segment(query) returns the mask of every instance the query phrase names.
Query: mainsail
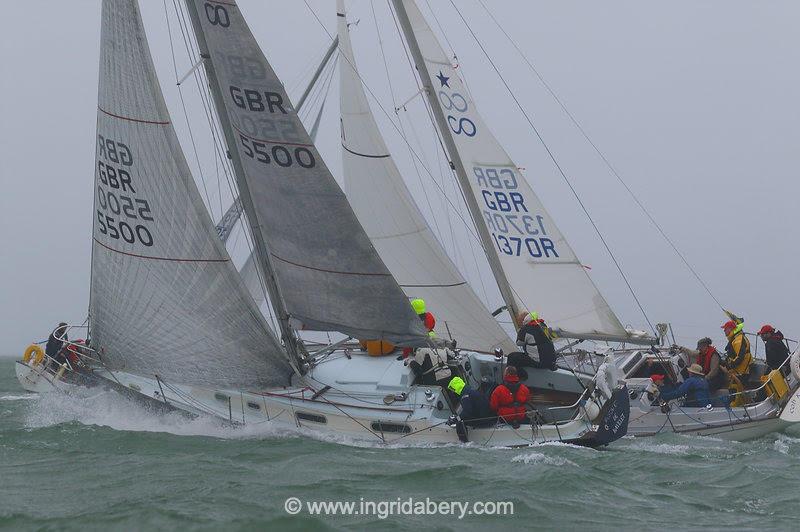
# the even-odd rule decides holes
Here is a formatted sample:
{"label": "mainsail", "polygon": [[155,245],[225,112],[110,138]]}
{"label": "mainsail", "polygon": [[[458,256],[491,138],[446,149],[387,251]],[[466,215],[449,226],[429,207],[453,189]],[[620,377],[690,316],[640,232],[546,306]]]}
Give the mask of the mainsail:
{"label": "mainsail", "polygon": [[436,315],[438,336],[455,338],[460,346],[482,350],[500,347],[508,351],[516,348],[507,333],[501,328],[461,275],[436,238],[407,188],[386,146],[370,108],[357,71],[342,0],[337,1],[339,42],[343,58],[340,62],[340,88],[342,140],[345,189],[349,200],[367,233],[392,274],[409,297],[425,298],[428,308]]}
{"label": "mainsail", "polygon": [[211,81],[216,103],[232,155],[241,197],[252,228],[259,262],[272,280],[270,298],[278,313],[285,339],[290,334],[286,323],[290,318],[294,328],[337,331],[361,338],[384,338],[398,342],[424,342],[426,337],[421,322],[412,311],[404,294],[378,255],[341,190],[316,150],[285,93],[283,86],[260,49],[235,2],[188,0],[195,32]]}
{"label": "mainsail", "polygon": [[410,48],[418,47],[418,69],[437,113],[442,117],[442,134],[451,140],[456,152],[450,156],[462,163],[464,179],[470,181],[463,193],[473,196],[480,212],[473,212],[477,224],[482,224],[488,241],[483,242],[489,254],[494,254],[502,270],[495,274],[510,308],[534,310],[540,312],[550,326],[564,336],[626,340],[631,338],[592,281],[581,263],[539,198],[477,112],[475,104],[432,30],[413,0],[395,0],[399,19],[405,30]]}
{"label": "mainsail", "polygon": [[285,354],[252,301],[227,254],[196,187],[174,131],[155,72],[136,0],[103,0],[98,110],[90,315],[92,347],[100,351],[110,367],[188,384],[246,387],[264,387],[286,383],[291,370]]}

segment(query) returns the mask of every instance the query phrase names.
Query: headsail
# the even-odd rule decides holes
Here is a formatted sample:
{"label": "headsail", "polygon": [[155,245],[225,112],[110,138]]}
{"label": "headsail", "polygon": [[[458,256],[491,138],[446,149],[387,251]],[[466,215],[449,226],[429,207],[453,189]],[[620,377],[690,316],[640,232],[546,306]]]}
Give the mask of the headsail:
{"label": "headsail", "polygon": [[489,239],[483,246],[491,246],[499,259],[503,275],[509,286],[513,307],[538,311],[546,318],[549,325],[563,336],[630,339],[629,335],[596,287],[539,198],[477,112],[475,104],[424,17],[413,0],[395,0],[399,16],[401,10],[406,13],[411,36],[418,45],[426,77],[430,82],[431,101],[443,112],[447,127],[442,133],[452,139],[457,153],[450,157],[460,157],[470,186],[463,193],[473,195],[479,206],[476,223],[483,224]]}
{"label": "headsail", "polygon": [[112,367],[189,384],[261,387],[286,383],[291,370],[285,354],[246,291],[216,231],[193,180],[174,131],[155,72],[136,0],[104,0],[102,10],[101,54],[97,125],[97,153],[90,307],[91,345],[102,353]]}
{"label": "headsail", "polygon": [[460,346],[488,351],[500,346],[507,351],[515,349],[514,344],[488,311],[458,271],[436,238],[407,188],[385,144],[373,115],[357,72],[342,0],[337,0],[339,41],[343,58],[340,62],[341,123],[345,188],[349,200],[366,231],[387,266],[409,297],[422,297],[436,317],[439,337],[454,337]]}
{"label": "headsail", "polygon": [[423,342],[426,333],[411,309],[405,296],[375,250],[338,185],[316,150],[291,104],[280,81],[260,49],[237,5],[232,1],[221,2],[189,0],[196,35],[209,70],[219,114],[230,127],[225,128],[229,149],[233,152],[240,194],[254,234],[259,261],[267,274],[274,275],[273,291],[279,292],[280,318],[286,337],[286,319],[290,317],[296,328],[337,331],[361,338],[384,338],[398,342]]}

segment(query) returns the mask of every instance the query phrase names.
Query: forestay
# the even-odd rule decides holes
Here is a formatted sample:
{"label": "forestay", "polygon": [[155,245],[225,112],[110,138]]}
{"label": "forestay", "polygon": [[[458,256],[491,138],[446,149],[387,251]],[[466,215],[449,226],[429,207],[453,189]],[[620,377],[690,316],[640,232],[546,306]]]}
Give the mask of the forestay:
{"label": "forestay", "polygon": [[480,222],[486,226],[492,240],[484,246],[494,246],[518,307],[540,312],[550,326],[564,335],[582,335],[626,338],[628,334],[594,284],[541,201],[479,115],[472,99],[431,29],[413,0],[401,0],[431,79],[434,98],[444,113],[449,130],[442,133],[452,136],[470,182],[470,189],[463,192],[475,195],[481,210]]}
{"label": "forestay", "polygon": [[91,343],[113,368],[187,384],[257,388],[286,384],[291,370],[287,358],[248,295],[217,234],[193,180],[170,121],[153,65],[136,0],[104,0],[102,11],[101,49],[97,133],[91,291],[90,299]]}
{"label": "forestay", "polygon": [[342,0],[338,0],[338,28],[340,47],[343,58],[340,62],[340,91],[342,140],[345,190],[354,210],[381,257],[409,298],[424,298],[428,308],[437,318],[437,332],[440,337],[455,338],[462,347],[490,351],[498,346],[508,351],[516,349],[508,335],[498,324],[462,277],[434,235],[407,188],[385,144],[373,115],[357,72]]}
{"label": "forestay", "polygon": [[237,177],[246,213],[254,230],[263,268],[273,273],[281,293],[283,306],[297,328],[338,331],[361,338],[384,338],[398,342],[423,342],[426,337],[421,322],[412,311],[405,296],[378,255],[358,221],[344,194],[325,165],[292,107],[281,83],[261,51],[235,2],[190,1],[196,14],[202,52],[209,56],[215,75],[211,76],[223,101],[222,109],[217,110],[230,121],[229,147],[241,162],[241,175]]}

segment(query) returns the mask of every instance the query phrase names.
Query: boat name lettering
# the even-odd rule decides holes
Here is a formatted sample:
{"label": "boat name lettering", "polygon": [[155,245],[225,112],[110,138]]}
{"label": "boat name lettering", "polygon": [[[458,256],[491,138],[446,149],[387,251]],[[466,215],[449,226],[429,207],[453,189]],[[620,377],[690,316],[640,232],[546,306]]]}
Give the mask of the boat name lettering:
{"label": "boat name lettering", "polygon": [[102,135],[98,135],[98,144],[99,142],[98,156],[115,163],[121,164],[124,166],[131,166],[133,163],[132,153],[127,145],[121,142],[110,139],[106,139]]}
{"label": "boat name lettering", "polygon": [[535,236],[547,234],[543,225],[543,217],[538,215],[534,217],[530,215],[506,214],[482,210],[487,225],[491,231],[506,234],[510,232],[515,232],[521,235],[531,235]]}
{"label": "boat name lettering", "polygon": [[298,147],[286,147],[279,144],[275,144],[270,147],[265,143],[251,139],[244,135],[240,134],[240,142],[245,154],[252,159],[265,164],[270,164],[273,162],[279,166],[287,168],[296,164],[303,168],[309,169],[316,166],[316,161],[312,152],[307,148],[302,146]]}
{"label": "boat name lettering", "polygon": [[[456,92],[447,92],[441,89],[438,94],[440,103],[445,110],[454,113],[465,113],[469,108],[466,99],[460,94]],[[464,134],[468,137],[474,137],[478,131],[474,123],[469,117],[458,117],[448,113],[446,117],[449,126],[454,133],[458,135]]]}
{"label": "boat name lettering", "polygon": [[509,237],[492,233],[499,250],[506,255],[515,256],[523,255],[524,250],[528,255],[535,258],[558,258],[559,256],[555,248],[555,243],[549,238],[540,238],[530,237],[526,238],[518,237]]}
{"label": "boat name lettering", "polygon": [[253,116],[245,113],[231,115],[232,122],[236,129],[240,130],[250,137],[256,139],[280,139],[284,142],[295,143],[301,143],[302,139],[299,134],[295,122],[288,117],[257,115]]}
{"label": "boat name lettering", "polygon": [[230,77],[240,80],[263,80],[266,76],[266,72],[264,66],[257,58],[253,57],[235,55],[231,54],[227,54],[219,52],[224,61],[224,64]]}
{"label": "boat name lettering", "polygon": [[252,112],[264,112],[275,113],[277,108],[282,114],[288,114],[283,106],[284,104],[282,96],[278,93],[274,92],[249,89],[244,89],[231,85],[229,90],[233,104],[240,108],[248,110]]}
{"label": "boat name lettering", "polygon": [[211,25],[217,25],[221,27],[226,28],[230,26],[230,17],[225,7],[221,5],[217,5],[207,2],[204,5],[205,13],[208,20]]}
{"label": "boat name lettering", "polygon": [[122,189],[122,191],[127,191],[128,187],[132,193],[136,192],[133,187],[130,174],[125,170],[121,168],[116,168],[106,164],[101,161],[98,161],[98,173],[101,183],[114,189]]}
{"label": "boat name lettering", "polygon": [[[126,143],[98,135],[98,148],[96,202],[97,230],[112,239],[121,240],[130,244],[139,243],[147,247],[153,246],[154,241],[151,231],[143,222],[154,222],[152,209],[148,200],[136,197],[137,193],[131,173],[135,174],[133,152]],[[100,159],[112,162],[123,166],[114,166]]]}

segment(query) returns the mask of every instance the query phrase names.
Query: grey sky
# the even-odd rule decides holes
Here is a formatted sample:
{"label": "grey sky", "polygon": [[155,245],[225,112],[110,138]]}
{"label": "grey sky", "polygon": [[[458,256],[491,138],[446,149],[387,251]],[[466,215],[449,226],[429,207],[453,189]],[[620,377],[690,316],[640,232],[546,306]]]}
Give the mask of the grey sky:
{"label": "grey sky", "polygon": [[[564,2],[484,0],[596,143],[694,265],[723,304],[746,317],[750,331],[768,320],[791,337],[800,337],[800,307],[796,269],[798,265],[800,115],[797,101],[800,5],[794,1]],[[29,341],[43,338],[58,320],[82,322],[87,309],[100,2],[34,1],[4,4],[4,29],[0,37],[6,72],[0,79],[0,184],[1,248],[0,275],[0,335],[3,353],[18,355]],[[615,251],[653,321],[672,321],[684,343],[708,334],[720,342],[723,315],[672,253],[475,0],[456,2],[535,122]],[[430,3],[454,51],[482,115],[530,180],[623,323],[644,327],[643,319],[584,215],[501,83],[448,2]],[[241,1],[242,9],[272,64],[295,98],[329,38],[300,1]],[[176,87],[162,1],[143,0],[142,11],[165,95],[192,169],[197,169]],[[349,3],[350,19],[360,21],[352,34],[359,67],[367,83],[391,114],[392,104],[370,4],[363,0]],[[416,89],[385,2],[374,3],[397,101],[406,101]],[[189,86],[184,92],[215,219],[219,217],[220,199],[202,111]],[[319,147],[335,174],[340,171],[337,90],[334,82],[318,139]],[[420,191],[432,189],[429,177],[416,178],[407,149],[376,106],[370,102],[426,216],[432,215]],[[419,150],[434,169],[438,155],[417,97],[402,120],[413,127],[424,148]],[[471,280],[480,285],[466,240],[459,238],[445,247],[458,252]],[[316,0],[309,2],[331,33],[335,32],[334,1]],[[178,69],[181,76],[191,65],[177,38]],[[487,273],[483,273],[489,300],[498,302]],[[431,194],[433,209],[444,204],[437,192]],[[169,0],[173,37],[179,34]],[[457,199],[450,182],[444,187]]]}

